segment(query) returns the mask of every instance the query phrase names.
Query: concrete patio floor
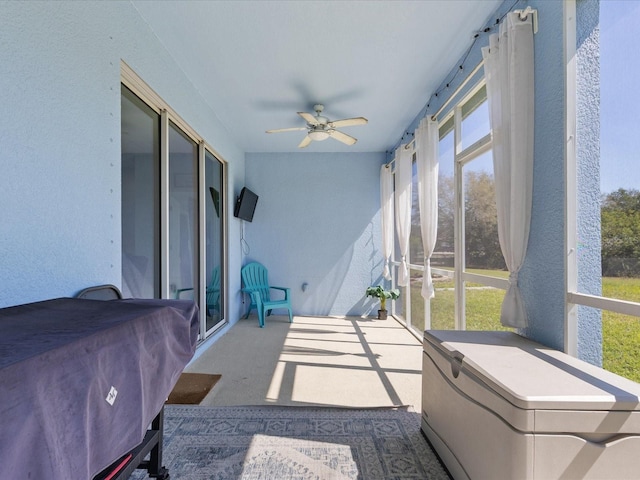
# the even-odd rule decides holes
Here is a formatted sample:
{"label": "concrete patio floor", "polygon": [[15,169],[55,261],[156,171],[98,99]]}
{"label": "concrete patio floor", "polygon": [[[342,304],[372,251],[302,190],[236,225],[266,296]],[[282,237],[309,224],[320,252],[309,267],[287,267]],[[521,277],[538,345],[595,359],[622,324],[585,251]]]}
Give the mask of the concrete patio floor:
{"label": "concrete patio floor", "polygon": [[357,317],[307,317],[295,316],[292,325],[288,321],[288,317],[275,315],[266,318],[266,328],[259,328],[257,318],[253,315],[247,319],[242,319],[227,333],[206,351],[202,352],[184,371],[190,372],[220,374],[222,378],[200,404],[210,406],[263,405],[362,407],[381,407],[412,405],[415,412],[420,412],[421,392],[422,347],[419,340],[394,319],[381,320]]}

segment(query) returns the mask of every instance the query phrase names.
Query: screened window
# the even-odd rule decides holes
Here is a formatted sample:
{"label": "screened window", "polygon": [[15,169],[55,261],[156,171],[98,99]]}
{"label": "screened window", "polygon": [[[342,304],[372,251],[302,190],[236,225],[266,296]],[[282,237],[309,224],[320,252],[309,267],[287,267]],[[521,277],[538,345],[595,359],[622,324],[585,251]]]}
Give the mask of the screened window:
{"label": "screened window", "polygon": [[[637,113],[640,108],[640,99],[631,93],[636,89],[640,72],[640,57],[628,54],[640,48],[640,39],[635,19],[640,13],[640,2],[608,1],[600,3],[600,161],[601,241],[602,275],[606,278],[628,278],[640,279],[640,171],[637,167],[640,138],[638,131],[640,124]],[[640,282],[635,297],[629,299],[622,289],[611,288],[603,282],[603,296],[640,301]]]}
{"label": "screened window", "polygon": [[455,214],[456,209],[455,200],[454,159],[454,132],[452,127],[447,133],[443,133],[446,128],[440,127],[439,158],[438,200],[438,227],[436,244],[432,258],[432,268],[434,284],[437,291],[435,298],[431,300],[431,328],[436,329],[454,330],[456,326],[455,318],[454,247]]}
{"label": "screened window", "polygon": [[[640,3],[610,0],[599,2],[599,30],[596,36],[599,49],[599,80],[577,81],[578,98],[596,98],[599,93],[599,118],[589,118],[593,109],[585,109],[579,101],[576,107],[578,120],[588,124],[587,133],[577,131],[579,154],[576,159],[568,158],[569,166],[575,161],[576,191],[569,191],[570,198],[577,198],[577,204],[569,213],[568,224],[576,224],[576,231],[569,234],[569,249],[576,252],[574,269],[570,270],[568,299],[571,313],[567,320],[570,334],[568,351],[575,354],[580,335],[578,324],[602,322],[602,363],[604,368],[640,382],[640,171],[637,167],[637,153],[640,149],[638,112],[640,100],[634,93],[640,73],[640,59],[631,53],[640,49],[640,41],[634,19],[640,14]],[[578,31],[589,30],[590,18],[577,16]],[[593,126],[599,124],[599,135]],[[578,76],[586,74],[578,68]],[[599,149],[592,147],[599,142]]]}
{"label": "screened window", "polygon": [[508,275],[498,239],[491,140],[485,85],[478,85],[440,122],[439,167],[438,191],[439,203],[437,240],[431,263],[436,291],[435,298],[426,303],[420,294],[423,271],[423,255],[418,205],[415,160],[413,172],[414,176],[410,260],[411,286],[402,290],[407,325],[420,332],[425,328],[491,330],[504,329],[500,323],[500,311],[506,288]]}

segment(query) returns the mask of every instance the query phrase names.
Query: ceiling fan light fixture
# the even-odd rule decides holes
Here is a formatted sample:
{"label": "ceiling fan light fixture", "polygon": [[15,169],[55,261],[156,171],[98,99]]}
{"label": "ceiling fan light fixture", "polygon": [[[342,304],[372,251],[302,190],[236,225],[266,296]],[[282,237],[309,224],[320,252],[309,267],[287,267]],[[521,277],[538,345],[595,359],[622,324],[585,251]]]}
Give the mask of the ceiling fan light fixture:
{"label": "ceiling fan light fixture", "polygon": [[325,140],[329,137],[329,133],[324,131],[312,131],[308,133],[308,135],[312,140],[317,141],[321,141]]}
{"label": "ceiling fan light fixture", "polygon": [[305,148],[313,141],[323,141],[330,137],[338,141],[347,145],[354,145],[357,141],[357,139],[337,129],[337,127],[347,127],[367,124],[368,120],[363,117],[359,117],[349,118],[331,121],[328,118],[321,115],[325,107],[320,104],[315,104],[314,108],[316,115],[306,112],[296,112],[306,123],[306,127],[295,127],[271,130],[267,130],[266,133],[271,133],[307,130],[306,135],[298,146],[300,148]]}

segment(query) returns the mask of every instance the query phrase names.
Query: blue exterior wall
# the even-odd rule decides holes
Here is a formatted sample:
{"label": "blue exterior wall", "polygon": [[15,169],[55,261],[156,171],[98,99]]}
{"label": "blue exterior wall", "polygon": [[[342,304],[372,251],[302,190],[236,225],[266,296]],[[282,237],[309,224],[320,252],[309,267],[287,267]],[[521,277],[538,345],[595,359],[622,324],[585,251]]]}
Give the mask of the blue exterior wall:
{"label": "blue exterior wall", "polygon": [[530,2],[532,7],[538,9],[539,21],[539,32],[534,36],[535,61],[535,125],[533,203],[528,251],[519,279],[529,316],[530,325],[524,333],[528,337],[559,350],[564,350],[565,310],[565,257],[565,94],[564,29],[563,2]]}
{"label": "blue exterior wall", "polygon": [[264,153],[246,154],[246,185],[260,196],[253,222],[245,224],[245,238],[249,247],[244,263],[254,260],[265,264],[269,271],[270,282],[275,285],[286,286],[292,288],[292,305],[295,315],[368,315],[377,304],[364,297],[365,288],[380,283],[382,272],[379,173],[380,167],[384,160],[384,153],[357,153],[335,154],[306,152],[302,153]]}
{"label": "blue exterior wall", "polygon": [[[84,287],[104,283],[121,284],[120,115],[121,58],[196,131],[211,144],[228,164],[229,202],[229,292],[238,292],[240,283],[239,221],[232,217],[233,192],[244,183],[244,155],[208,106],[129,2],[0,2],[0,56],[2,60],[0,79],[0,187],[0,307],[61,296],[71,296]],[[231,299],[230,320],[239,318],[238,296]]]}
{"label": "blue exterior wall", "polygon": [[[576,137],[577,201],[578,208],[577,225],[577,259],[578,291],[598,296],[602,294],[601,277],[600,168],[600,99],[599,0],[580,0],[576,3],[577,43],[576,47],[577,83],[576,87],[577,133]],[[602,315],[600,310],[579,305],[578,312],[578,336],[577,341],[579,357],[594,364],[602,366]]]}

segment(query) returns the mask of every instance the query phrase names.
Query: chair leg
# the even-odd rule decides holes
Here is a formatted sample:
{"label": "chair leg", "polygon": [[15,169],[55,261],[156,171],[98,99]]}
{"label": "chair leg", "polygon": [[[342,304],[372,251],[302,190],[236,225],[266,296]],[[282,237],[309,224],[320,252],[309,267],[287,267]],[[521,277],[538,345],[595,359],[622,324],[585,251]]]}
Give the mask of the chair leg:
{"label": "chair leg", "polygon": [[289,311],[289,321],[290,323],[294,322],[292,320],[292,312],[290,308]]}
{"label": "chair leg", "polygon": [[258,319],[260,328],[264,328],[265,323],[264,322],[264,312],[262,309],[258,309]]}
{"label": "chair leg", "polygon": [[250,305],[247,310],[247,311],[246,315],[242,318],[246,319],[248,318],[251,311],[251,305]]}

